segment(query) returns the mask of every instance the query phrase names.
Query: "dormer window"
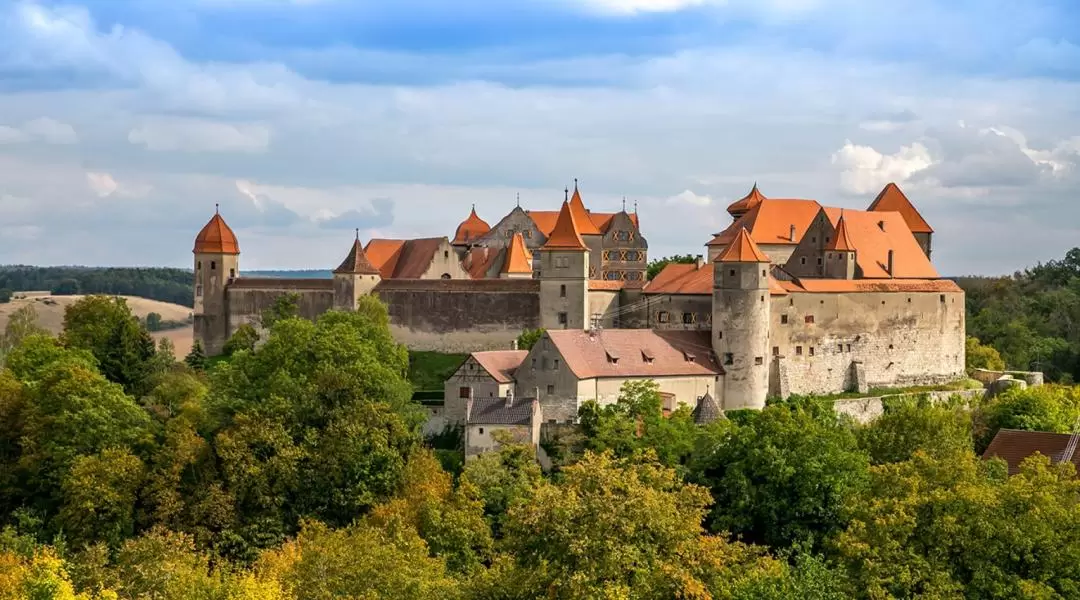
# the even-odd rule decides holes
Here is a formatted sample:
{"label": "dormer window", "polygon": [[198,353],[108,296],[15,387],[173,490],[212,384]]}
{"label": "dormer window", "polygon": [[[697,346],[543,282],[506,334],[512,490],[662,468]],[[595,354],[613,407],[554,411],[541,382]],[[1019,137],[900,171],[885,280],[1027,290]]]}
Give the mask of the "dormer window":
{"label": "dormer window", "polygon": [[641,353],[643,361],[647,364],[652,364],[654,360],[653,354],[647,349],[641,349]]}
{"label": "dormer window", "polygon": [[693,362],[696,360],[696,356],[693,354],[689,352],[684,351],[683,353],[684,359],[686,362]]}
{"label": "dormer window", "polygon": [[617,355],[613,355],[609,352],[610,353],[606,353],[607,362],[611,364],[617,364],[619,359]]}

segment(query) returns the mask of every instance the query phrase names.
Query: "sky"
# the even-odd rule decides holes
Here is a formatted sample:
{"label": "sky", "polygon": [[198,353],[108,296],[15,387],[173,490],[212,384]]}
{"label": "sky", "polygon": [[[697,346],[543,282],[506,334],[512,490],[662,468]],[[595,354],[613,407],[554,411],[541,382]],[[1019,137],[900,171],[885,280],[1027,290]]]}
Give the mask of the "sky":
{"label": "sky", "polygon": [[451,235],[472,206],[492,225],[513,208],[518,194],[525,208],[555,210],[576,177],[586,206],[599,212],[637,206],[651,257],[702,252],[711,235],[731,223],[724,208],[757,184],[765,196],[811,198],[827,205],[864,209],[887,182],[897,182],[935,229],[934,260],[942,274],[1007,274],[1080,246],[1080,5],[1074,0],[407,0],[88,0],[77,2],[0,0],[0,263],[191,267],[193,238],[218,205],[241,241],[241,269],[333,268],[347,252],[358,227],[362,238]]}

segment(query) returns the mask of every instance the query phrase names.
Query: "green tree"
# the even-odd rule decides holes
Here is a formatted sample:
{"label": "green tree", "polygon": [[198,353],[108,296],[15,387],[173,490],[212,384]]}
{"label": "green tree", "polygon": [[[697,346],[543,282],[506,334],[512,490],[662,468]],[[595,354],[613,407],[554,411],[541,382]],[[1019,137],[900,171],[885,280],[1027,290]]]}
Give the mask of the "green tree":
{"label": "green tree", "polygon": [[1039,456],[1027,459],[1019,475],[1007,478],[1001,461],[984,462],[970,452],[935,458],[917,452],[911,461],[878,466],[871,469],[871,486],[867,497],[851,499],[852,522],[835,542],[837,556],[850,572],[853,596],[872,598],[1068,598],[1080,594],[1080,487],[1072,464],[1051,467],[1047,458]]}
{"label": "green tree", "polygon": [[9,317],[0,341],[0,361],[9,352],[18,345],[26,338],[32,335],[44,335],[48,332],[39,325],[37,313],[32,304],[27,304],[15,310]]}
{"label": "green tree", "polygon": [[52,295],[61,296],[79,295],[81,287],[77,279],[66,279],[60,280],[51,290]]}
{"label": "green tree", "polygon": [[10,302],[13,296],[12,290],[5,288],[0,288],[0,304],[5,304]]}
{"label": "green tree", "polygon": [[272,329],[277,322],[299,316],[299,307],[300,295],[295,293],[286,293],[276,298],[270,308],[266,309],[261,316],[261,326],[265,329]]}
{"label": "green tree", "polygon": [[859,428],[857,432],[860,446],[867,451],[874,464],[894,463],[908,460],[919,450],[931,456],[938,457],[973,451],[973,425],[971,412],[959,406],[936,405],[926,398],[904,399],[886,402],[884,413],[872,422]]}
{"label": "green tree", "polygon": [[526,329],[519,335],[516,341],[518,349],[527,351],[532,349],[533,347],[543,336],[545,329],[541,328],[535,329]]}
{"label": "green tree", "polygon": [[519,444],[507,443],[501,445],[498,451],[482,454],[467,464],[462,475],[462,481],[476,488],[483,501],[483,510],[489,521],[495,537],[500,536],[507,513],[512,506],[530,497],[542,480],[542,472],[536,461],[536,453],[532,447]]}
{"label": "green tree", "polygon": [[226,356],[231,356],[240,351],[254,351],[256,345],[259,340],[259,335],[256,329],[252,325],[245,323],[239,327],[225,344],[223,348],[223,354]]}
{"label": "green tree", "polygon": [[205,370],[207,362],[207,358],[200,341],[196,340],[193,344],[192,348],[184,360],[185,364],[190,368],[197,371]]}
{"label": "green tree", "polygon": [[162,324],[163,320],[161,314],[154,312],[150,312],[145,318],[147,331],[154,332],[162,330]]}
{"label": "green tree", "polygon": [[754,542],[762,542],[777,548],[785,548],[797,543],[809,543],[815,547],[847,524],[846,502],[865,490],[869,458],[859,449],[853,428],[829,409],[812,409],[796,404],[767,406],[763,411],[744,414],[741,423],[721,423],[707,429],[690,464],[690,479],[710,488],[716,503],[709,519],[712,531],[730,531]]}
{"label": "green tree", "polygon": [[144,393],[154,366],[155,346],[152,338],[136,317],[132,313],[125,300],[118,297],[88,296],[65,308],[64,329],[61,339],[66,346],[90,351],[98,361],[101,373],[109,380],[122,385],[127,392],[138,395]]}
{"label": "green tree", "polygon": [[1071,433],[1080,421],[1080,388],[1055,385],[1045,385],[1024,389],[1014,388],[986,401],[978,407],[975,414],[977,443],[976,450],[981,453],[1000,429],[1011,429],[1065,433]]}
{"label": "green tree", "polygon": [[76,457],[62,482],[63,504],[57,517],[58,527],[77,548],[101,541],[114,548],[133,535],[135,526],[135,505],[144,475],[143,463],[126,448],[114,449],[109,448],[95,455]]}
{"label": "green tree", "polygon": [[976,369],[983,369],[993,371],[1002,371],[1006,368],[1004,361],[996,349],[990,346],[983,346],[977,338],[969,336],[966,339],[966,368],[969,373]]}
{"label": "green tree", "polygon": [[647,267],[647,279],[651,281],[669,264],[695,264],[698,258],[693,255],[674,255],[672,256],[650,261]]}

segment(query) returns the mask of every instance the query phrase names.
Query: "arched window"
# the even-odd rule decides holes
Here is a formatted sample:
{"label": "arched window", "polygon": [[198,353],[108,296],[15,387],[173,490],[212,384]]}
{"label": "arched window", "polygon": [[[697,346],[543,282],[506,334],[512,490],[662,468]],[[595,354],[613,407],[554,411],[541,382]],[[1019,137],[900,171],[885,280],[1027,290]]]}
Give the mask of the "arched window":
{"label": "arched window", "polygon": [[449,280],[453,277],[448,273],[444,273],[441,275],[441,279]]}

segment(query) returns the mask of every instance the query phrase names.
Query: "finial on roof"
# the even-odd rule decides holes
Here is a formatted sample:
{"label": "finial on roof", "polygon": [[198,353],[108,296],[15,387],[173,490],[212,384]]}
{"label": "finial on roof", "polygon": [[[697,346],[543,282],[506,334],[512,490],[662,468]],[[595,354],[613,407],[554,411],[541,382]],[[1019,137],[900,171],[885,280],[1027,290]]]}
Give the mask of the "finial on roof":
{"label": "finial on roof", "polygon": [[219,203],[215,203],[215,214],[219,214]]}
{"label": "finial on roof", "polygon": [[564,188],[564,200],[567,201],[569,200],[569,190],[568,188]]}
{"label": "finial on roof", "polygon": [[626,199],[625,194],[622,199],[622,209],[624,213],[626,210]]}
{"label": "finial on roof", "polygon": [[516,195],[516,203],[519,208],[520,206],[520,192],[517,192]]}
{"label": "finial on roof", "polygon": [[634,205],[634,213],[637,214],[638,212],[638,202],[635,198]]}
{"label": "finial on roof", "polygon": [[359,238],[359,228],[356,228],[355,231],[356,239],[358,242]]}
{"label": "finial on roof", "polygon": [[574,178],[575,187],[575,191],[577,191],[578,187],[578,179],[576,178]]}

